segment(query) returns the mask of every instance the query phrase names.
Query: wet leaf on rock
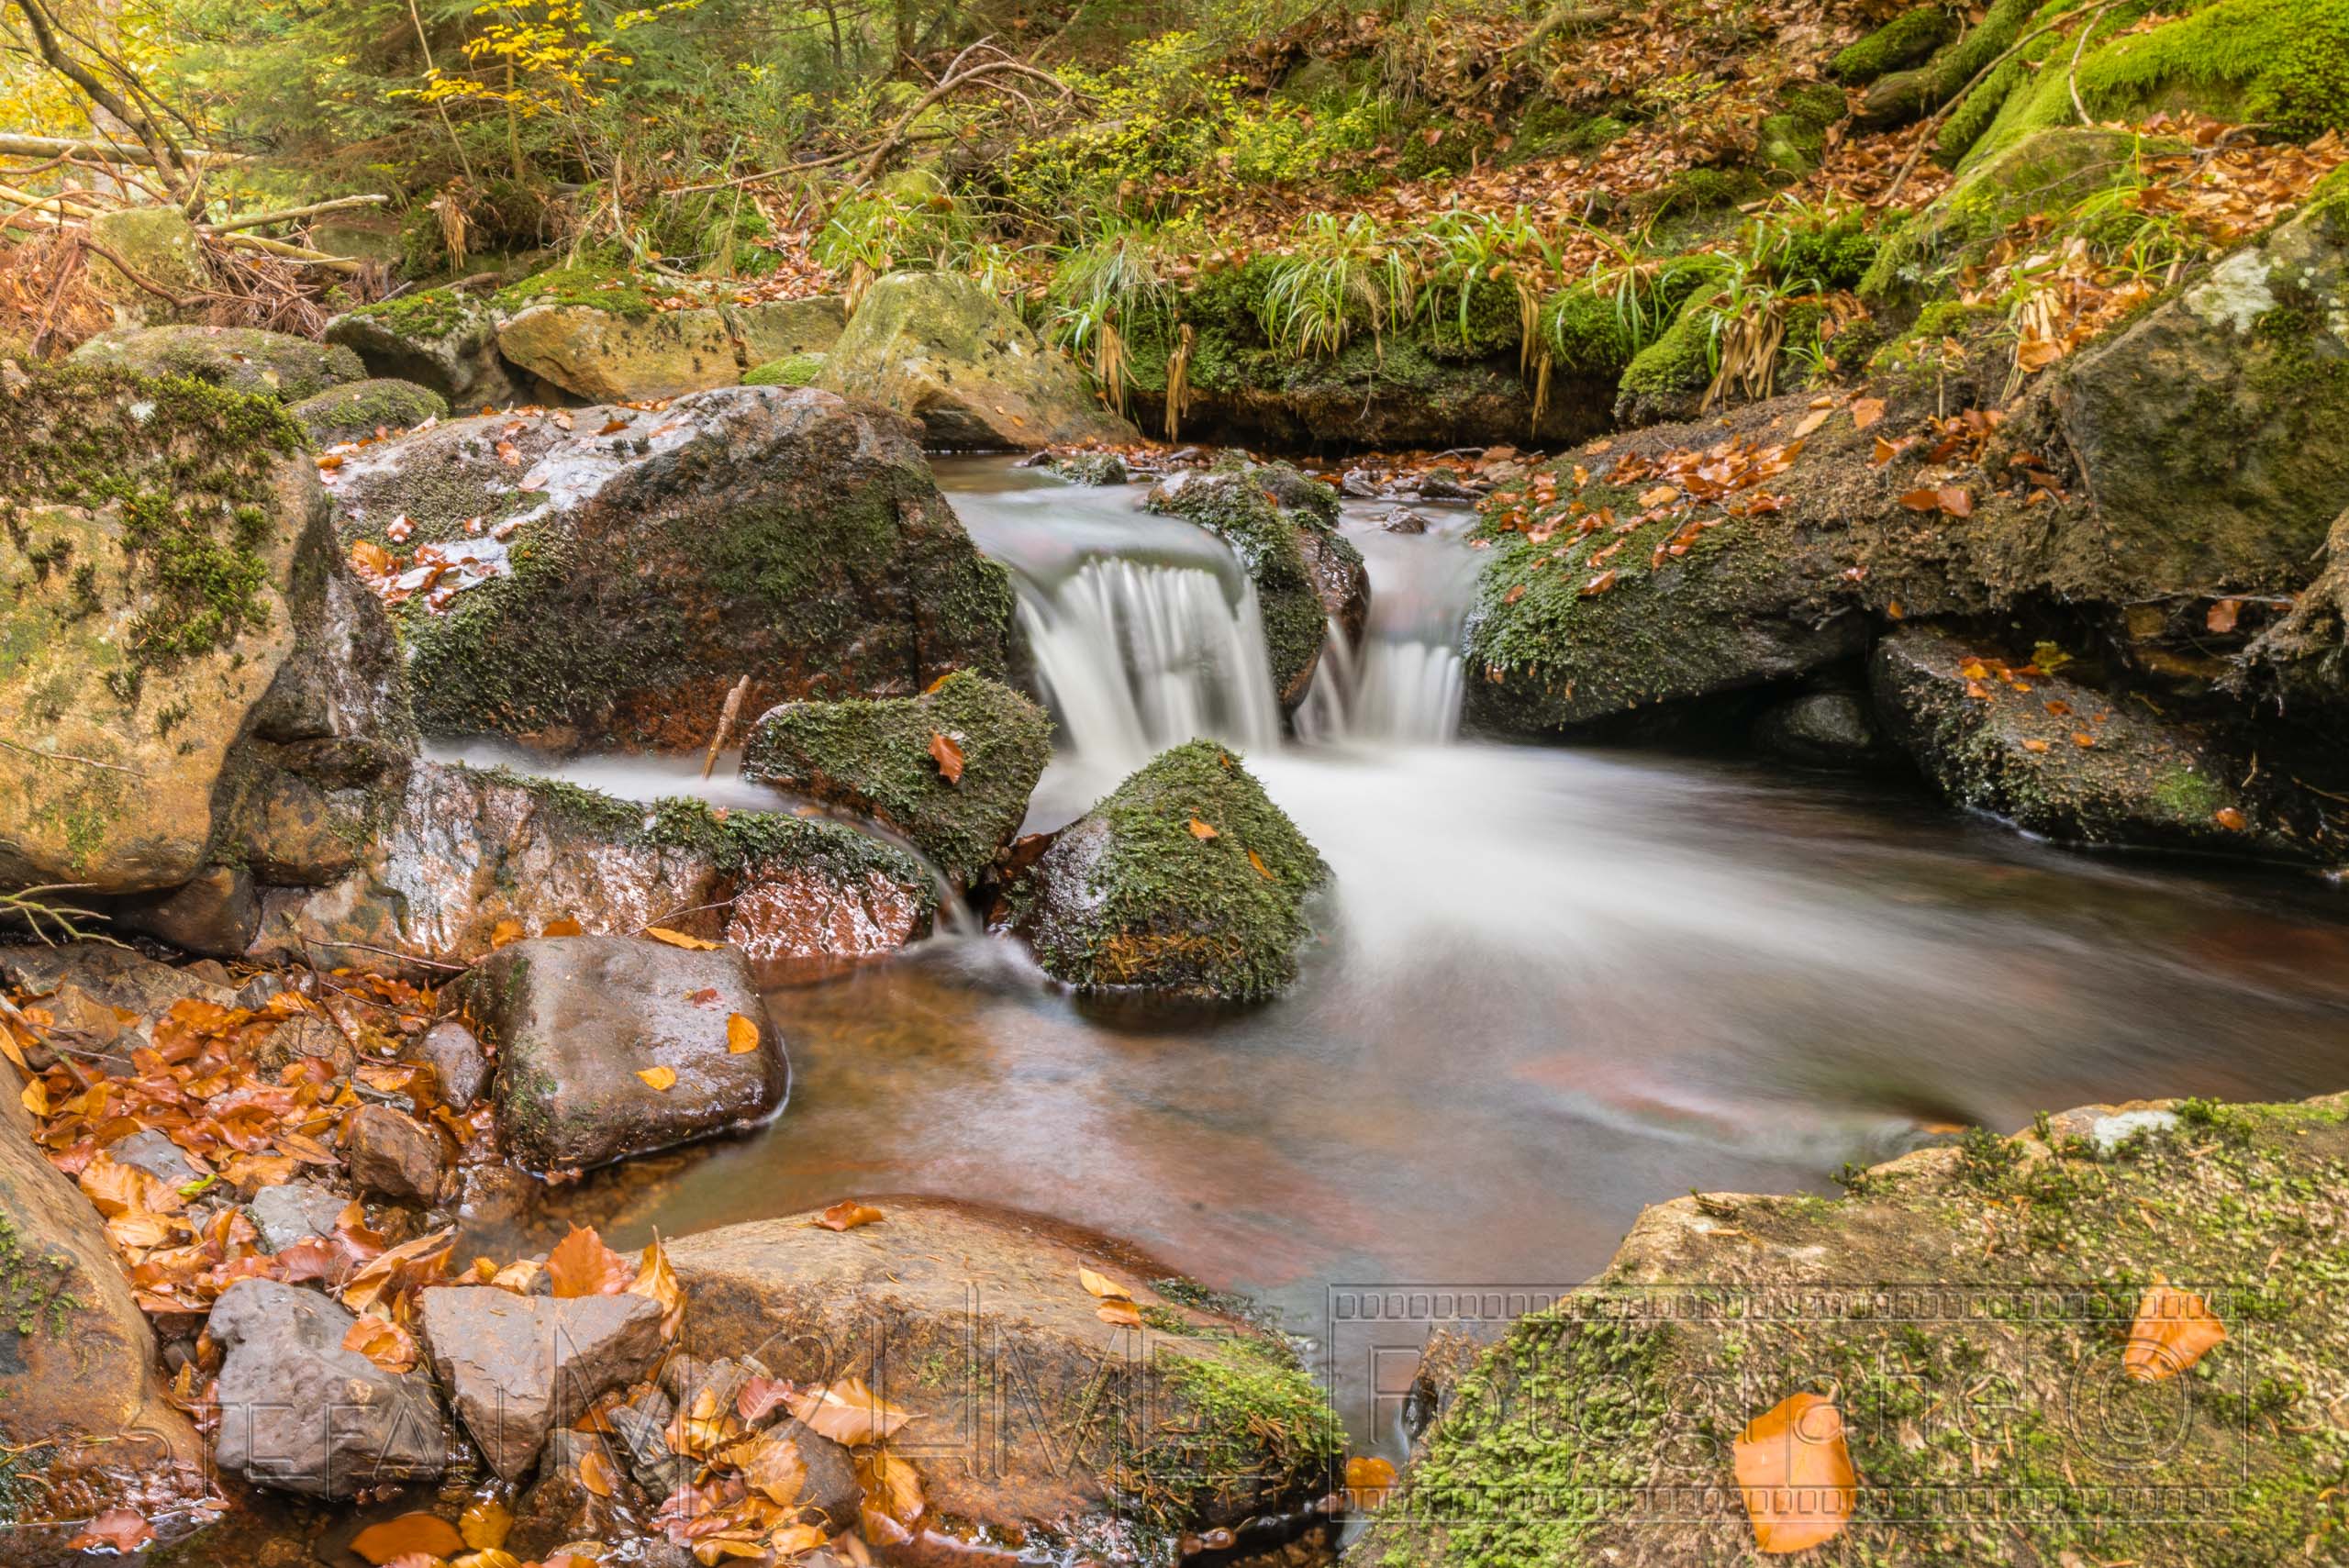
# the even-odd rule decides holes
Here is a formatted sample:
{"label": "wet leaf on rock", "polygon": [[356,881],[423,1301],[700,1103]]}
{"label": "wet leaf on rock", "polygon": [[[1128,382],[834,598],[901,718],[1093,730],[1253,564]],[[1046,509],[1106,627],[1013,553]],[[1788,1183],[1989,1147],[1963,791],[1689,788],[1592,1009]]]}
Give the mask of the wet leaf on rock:
{"label": "wet leaf on rock", "polygon": [[347,1332],[341,1348],[362,1354],[384,1370],[398,1373],[412,1370],[417,1363],[419,1351],[414,1337],[397,1324],[373,1313],[360,1317]]}
{"label": "wet leaf on rock", "polygon": [[727,1023],[728,1050],[730,1054],[744,1054],[755,1051],[759,1046],[760,1031],[755,1021],[742,1014],[733,1013],[729,1016]]}
{"label": "wet leaf on rock", "polygon": [[882,1220],[885,1217],[882,1210],[853,1200],[843,1200],[829,1207],[813,1222],[815,1226],[837,1231],[843,1231]]}
{"label": "wet leaf on rock", "polygon": [[445,1558],[464,1549],[466,1544],[457,1528],[434,1514],[419,1511],[401,1515],[368,1527],[351,1540],[349,1550],[373,1564],[385,1564],[402,1557],[419,1553],[431,1558]]}
{"label": "wet leaf on rock", "polygon": [[963,773],[964,761],[963,751],[953,740],[941,732],[933,731],[929,741],[929,752],[938,767],[940,774],[949,785],[957,784]]}
{"label": "wet leaf on rock", "polygon": [[642,934],[657,941],[689,951],[714,951],[719,949],[723,944],[661,927],[646,927]]}
{"label": "wet leaf on rock", "polygon": [[1130,1301],[1133,1298],[1129,1288],[1089,1268],[1079,1268],[1079,1281],[1087,1293],[1100,1299]]}
{"label": "wet leaf on rock", "polygon": [[2162,1381],[2191,1368],[2207,1353],[2229,1338],[2224,1325],[2199,1296],[2170,1287],[2158,1273],[2141,1298],[2123,1354],[2123,1369],[2131,1379],[2144,1382]]}
{"label": "wet leaf on rock", "polygon": [[506,1506],[493,1498],[477,1498],[465,1507],[459,1519],[458,1529],[466,1546],[480,1551],[493,1551],[501,1548],[513,1525],[513,1515]]}
{"label": "wet leaf on rock", "polygon": [[576,937],[584,934],[584,929],[581,922],[574,918],[564,917],[548,921],[541,929],[541,936],[545,938]]}
{"label": "wet leaf on rock", "polygon": [[67,1551],[109,1551],[124,1556],[138,1552],[154,1540],[154,1532],[145,1517],[129,1508],[117,1507],[106,1510],[90,1519],[81,1531],[65,1543]]}
{"label": "wet leaf on rock", "polygon": [[926,1498],[918,1472],[910,1462],[879,1449],[857,1460],[857,1474],[863,1490],[860,1511],[864,1540],[874,1546],[893,1546],[911,1540],[914,1526],[926,1508]]}
{"label": "wet leaf on rock", "polygon": [[655,1091],[664,1093],[674,1085],[677,1076],[675,1071],[666,1066],[656,1066],[651,1068],[638,1070],[634,1074]]}
{"label": "wet leaf on rock", "polygon": [[1359,1512],[1370,1512],[1382,1506],[1396,1477],[1395,1466],[1386,1459],[1369,1455],[1354,1455],[1348,1458],[1345,1469],[1345,1485],[1350,1507]]}
{"label": "wet leaf on rock", "polygon": [[583,1453],[578,1465],[578,1480],[583,1488],[596,1496],[608,1498],[613,1495],[618,1478],[611,1462],[600,1448],[590,1448]]}
{"label": "wet leaf on rock", "polygon": [[605,1245],[595,1229],[574,1227],[551,1252],[545,1265],[553,1297],[562,1298],[621,1293],[629,1287],[634,1274],[626,1259]]}
{"label": "wet leaf on rock", "polygon": [[665,1338],[674,1338],[681,1326],[686,1303],[682,1288],[658,1236],[645,1248],[634,1280],[625,1293],[649,1298],[662,1309],[662,1330]]}
{"label": "wet leaf on rock", "polygon": [[1734,1472],[1761,1553],[1776,1555],[1799,1551],[1833,1538],[1846,1527],[1854,1506],[1855,1478],[1838,1407],[1823,1396],[1806,1392],[1792,1395],[1746,1427],[1732,1445]]}
{"label": "wet leaf on rock", "polygon": [[886,1440],[917,1416],[883,1402],[863,1380],[850,1375],[826,1386],[800,1391],[785,1401],[793,1416],[821,1435],[852,1448]]}
{"label": "wet leaf on rock", "polygon": [[1188,821],[1188,830],[1195,839],[1204,841],[1212,840],[1219,836],[1217,828],[1195,817]]}

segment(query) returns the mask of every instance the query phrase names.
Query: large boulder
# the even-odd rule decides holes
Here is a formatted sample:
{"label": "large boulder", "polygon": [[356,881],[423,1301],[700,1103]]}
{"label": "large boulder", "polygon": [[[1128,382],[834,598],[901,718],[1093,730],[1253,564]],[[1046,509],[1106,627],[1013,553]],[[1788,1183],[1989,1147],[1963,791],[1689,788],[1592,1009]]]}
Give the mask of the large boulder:
{"label": "large boulder", "polygon": [[2256,801],[2238,785],[2227,760],[2189,735],[2122,701],[2029,666],[2013,665],[1948,635],[1916,628],[1884,639],[1870,662],[1873,692],[1884,728],[1952,803],[2008,819],[2028,831],[2065,841],[2198,849],[2230,853],[2296,851],[2271,833]]}
{"label": "large boulder", "polygon": [[354,350],[372,375],[414,382],[439,395],[453,407],[470,411],[488,406],[506,406],[521,400],[497,348],[496,314],[487,302],[469,292],[442,287],[418,291],[365,306],[333,318],[325,328],[325,339]]}
{"label": "large boulder", "polygon": [[507,1151],[535,1173],[583,1169],[763,1121],[779,1110],[789,1094],[790,1070],[784,1040],[769,1016],[743,954],[734,948],[692,951],[647,938],[574,936],[517,942],[501,949],[457,983],[455,997],[474,1029],[498,1054],[495,1101]]}
{"label": "large boulder", "polygon": [[575,395],[598,402],[642,401],[740,384],[748,371],[795,356],[827,353],[841,338],[847,316],[839,296],[742,304],[725,302],[657,309],[635,290],[581,292],[532,280],[503,292],[500,300],[510,311],[496,329],[499,350],[510,362]]}
{"label": "large boulder", "polygon": [[95,1208],[32,1141],[12,1070],[0,1068],[0,1441],[10,1457],[6,1543],[0,1555],[12,1564],[75,1560],[63,1548],[90,1516],[117,1504],[136,1507],[161,1520],[177,1501],[202,1494],[195,1474],[205,1447],[184,1416],[168,1403],[158,1372],[155,1342]]}
{"label": "large boulder", "polygon": [[1088,440],[1130,441],[1138,439],[1132,425],[1106,409],[1085,388],[1075,364],[1041,340],[1003,301],[964,274],[903,272],[874,281],[818,373],[816,385],[896,409],[919,422],[925,445],[932,449],[1025,450]]}
{"label": "large boulder", "polygon": [[1052,720],[1032,699],[983,676],[958,671],[918,697],[783,705],[763,716],[750,732],[741,766],[742,777],[870,816],[901,832],[952,881],[967,887],[986,873],[1018,831],[1051,753]]}
{"label": "large boulder", "polygon": [[363,379],[366,373],[358,357],[347,349],[286,334],[247,328],[170,325],[110,330],[87,340],[70,356],[72,363],[149,377],[184,377],[235,392],[292,403],[309,398],[336,385]]}
{"label": "large boulder", "polygon": [[393,379],[371,379],[340,385],[293,405],[289,411],[303,427],[313,445],[322,448],[404,432],[412,428],[447,417],[450,406],[440,395],[415,383]]}
{"label": "large boulder", "polygon": [[[936,1199],[888,1199],[882,1220],[835,1233],[802,1214],[729,1227],[670,1243],[669,1255],[691,1303],[690,1328],[698,1354],[759,1358],[774,1375],[807,1386],[858,1378],[882,1403],[914,1416],[890,1445],[919,1469],[932,1515],[974,1537],[1021,1540],[1041,1556],[1069,1547],[1098,1562],[1169,1562],[1179,1536],[1297,1506],[1326,1486],[1341,1432],[1320,1393],[1281,1340],[1241,1319],[1160,1294],[1162,1270],[1116,1243],[1046,1221]],[[1133,1315],[1107,1311],[1084,1281],[1089,1272],[1131,1299]]]}
{"label": "large boulder", "polygon": [[1258,464],[1241,457],[1207,472],[1179,471],[1152,489],[1146,502],[1150,509],[1182,517],[1225,539],[1255,585],[1275,690],[1284,708],[1294,709],[1308,690],[1332,626],[1351,641],[1358,640],[1369,613],[1367,569],[1357,549],[1335,531],[1340,505],[1334,490],[1285,464]]}
{"label": "large boulder", "polygon": [[661,1352],[662,1308],[649,1296],[627,1294],[566,1297],[526,1296],[490,1285],[430,1287],[420,1296],[420,1323],[435,1372],[490,1467],[507,1481],[519,1478],[536,1463],[550,1429],[573,1423],[602,1394],[640,1378]]}
{"label": "large boulder", "polygon": [[78,369],[41,375],[0,405],[0,575],[7,588],[0,619],[0,884],[71,883],[97,895],[173,889],[199,873],[214,837],[216,788],[239,743],[270,724],[269,709],[308,705],[313,698],[278,688],[315,675],[302,634],[322,617],[340,571],[328,507],[295,425],[276,404],[183,378],[145,382],[117,372]]}
{"label": "large boulder", "polygon": [[1300,951],[1313,934],[1306,902],[1329,881],[1329,867],[1234,756],[1212,740],[1197,740],[1163,752],[1055,838],[1013,900],[1019,919],[1046,972],[1080,990],[1141,989],[1245,1001],[1275,995],[1296,979]]}
{"label": "large boulder", "polygon": [[220,1413],[213,1456],[221,1468],[256,1484],[318,1497],[346,1497],[368,1488],[438,1476],[448,1460],[443,1418],[429,1375],[421,1370],[390,1372],[344,1343],[357,1318],[349,1309],[319,1292],[262,1279],[243,1279],[221,1292],[211,1311],[206,1330],[225,1351],[215,1392]]}
{"label": "large boulder", "polygon": [[263,887],[262,930],[250,956],[271,962],[330,961],[363,968],[399,970],[409,957],[438,964],[473,962],[518,930],[533,934],[566,918],[596,932],[629,933],[659,922],[697,936],[729,940],[763,966],[818,969],[891,952],[928,930],[937,897],[929,875],[913,857],[841,825],[760,812],[715,813],[701,800],[668,799],[648,806],[509,773],[418,762],[407,771],[402,788],[379,803],[356,868],[325,884]]}
{"label": "large boulder", "polygon": [[[214,284],[200,239],[188,217],[177,206],[156,205],[102,212],[89,221],[89,235],[95,248],[83,272],[90,291],[112,308],[118,324],[143,326],[168,320],[177,308],[163,295],[193,299],[209,291]],[[125,265],[138,277],[125,276]],[[95,250],[101,245],[112,257]]]}
{"label": "large boulder", "polygon": [[429,731],[510,734],[560,748],[595,743],[696,748],[708,739],[738,678],[748,674],[753,712],[789,697],[916,694],[953,668],[1001,673],[1011,657],[1011,594],[1003,569],[979,555],[936,485],[903,420],[812,389],[732,388],[693,395],[657,413],[613,407],[466,419],[351,454],[328,478],[343,538],[374,562],[405,630],[418,716]]}

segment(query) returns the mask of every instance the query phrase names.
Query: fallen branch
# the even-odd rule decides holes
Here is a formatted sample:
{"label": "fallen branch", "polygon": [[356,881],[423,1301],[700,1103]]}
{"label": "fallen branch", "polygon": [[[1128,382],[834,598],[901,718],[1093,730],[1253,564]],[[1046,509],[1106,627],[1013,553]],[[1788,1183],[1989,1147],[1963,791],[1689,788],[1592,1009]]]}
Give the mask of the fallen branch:
{"label": "fallen branch", "polygon": [[44,761],[76,763],[142,778],[148,776],[137,769],[69,753],[53,752],[0,738],[0,747]]}
{"label": "fallen branch", "polygon": [[[905,141],[908,130],[930,108],[965,86],[1002,77],[1025,76],[1046,83],[1066,98],[1074,98],[1074,92],[1056,77],[994,48],[989,39],[981,39],[958,54],[933,88],[899,117],[875,146],[856,176],[857,184],[870,183],[878,174],[890,155]],[[978,50],[988,50],[994,57],[965,68],[963,62]]]}
{"label": "fallen branch", "polygon": [[384,195],[360,195],[342,197],[297,207],[243,216],[226,221],[205,226],[210,233],[220,236],[273,223],[295,220],[356,207],[381,206],[390,199]]}
{"label": "fallen branch", "polygon": [[86,220],[96,216],[94,209],[53,196],[41,196],[7,184],[0,184],[0,202],[18,203],[21,208],[46,212],[63,217]]}
{"label": "fallen branch", "polygon": [[357,259],[334,256],[310,249],[245,233],[228,233],[218,235],[220,244],[236,248],[250,250],[283,258],[348,273],[358,273],[366,264]]}
{"label": "fallen branch", "polygon": [[[153,167],[157,166],[154,154],[145,148],[128,146],[107,140],[10,134],[0,134],[0,155],[45,158],[66,158],[80,157]],[[184,153],[189,160],[213,163],[235,163],[248,161],[247,155],[212,150],[184,149]]]}
{"label": "fallen branch", "polygon": [[716,761],[729,733],[734,726],[751,684],[751,677],[746,673],[738,680],[726,697],[720,716],[707,749],[701,773],[703,780],[710,777]]}

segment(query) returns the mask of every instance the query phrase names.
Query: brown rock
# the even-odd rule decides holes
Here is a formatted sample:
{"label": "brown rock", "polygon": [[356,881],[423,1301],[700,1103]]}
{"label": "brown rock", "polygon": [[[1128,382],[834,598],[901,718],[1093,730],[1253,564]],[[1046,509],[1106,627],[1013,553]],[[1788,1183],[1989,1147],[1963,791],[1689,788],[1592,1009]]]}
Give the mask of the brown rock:
{"label": "brown rock", "polygon": [[640,1377],[660,1351],[662,1307],[647,1297],[629,1295],[529,1298],[489,1285],[429,1288],[421,1296],[422,1325],[436,1372],[490,1466],[509,1481],[523,1475],[537,1462],[550,1429],[567,1425],[600,1395]]}
{"label": "brown rock", "polygon": [[436,1199],[442,1181],[440,1137],[434,1129],[389,1106],[365,1104],[353,1112],[344,1124],[343,1145],[352,1179],[362,1189],[395,1200],[429,1204]]}

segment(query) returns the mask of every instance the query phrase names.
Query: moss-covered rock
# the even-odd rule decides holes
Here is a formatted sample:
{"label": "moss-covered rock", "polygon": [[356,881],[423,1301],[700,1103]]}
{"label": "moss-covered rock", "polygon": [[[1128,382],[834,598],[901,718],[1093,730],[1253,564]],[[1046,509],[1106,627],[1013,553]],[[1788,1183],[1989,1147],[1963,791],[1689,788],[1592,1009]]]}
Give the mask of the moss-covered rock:
{"label": "moss-covered rock", "polygon": [[[812,389],[731,388],[692,395],[657,414],[608,406],[525,418],[466,419],[352,453],[330,477],[345,541],[366,539],[404,556],[425,544],[503,539],[502,568],[438,609],[419,597],[400,608],[420,720],[433,733],[513,735],[559,749],[594,743],[686,748],[706,743],[735,681],[748,673],[753,711],[789,698],[913,695],[954,668],[1002,673],[1011,658],[1011,594],[1003,569],[980,556],[946,503],[902,419]],[[404,517],[411,532],[395,539],[391,525]]]}
{"label": "moss-covered rock", "polygon": [[1817,168],[1824,155],[1826,130],[1847,117],[1847,106],[1842,91],[1829,83],[1813,82],[1791,86],[1782,93],[1776,111],[1764,118],[1757,129],[1756,153],[1765,166],[1798,178]]}
{"label": "moss-covered rock", "polygon": [[[189,297],[204,295],[214,284],[201,241],[189,219],[175,206],[158,205],[104,211],[89,221],[90,239],[118,256],[141,279],[170,294]],[[118,323],[147,325],[169,319],[175,308],[150,289],[127,276],[108,257],[92,252],[83,274],[90,291],[112,308]]]}
{"label": "moss-covered rock", "polygon": [[1019,895],[1019,920],[1047,972],[1083,991],[1140,989],[1223,999],[1253,1000],[1275,995],[1296,979],[1299,952],[1311,935],[1306,902],[1329,881],[1329,868],[1231,752],[1203,740],[1163,753],[1054,840]]}
{"label": "moss-covered rock", "polygon": [[412,382],[388,379],[371,379],[340,386],[293,405],[288,412],[300,422],[314,446],[323,447],[405,431],[426,421],[448,417],[449,404],[440,395]]}
{"label": "moss-covered rock", "polygon": [[[1052,727],[1048,715],[1030,698],[984,676],[958,671],[918,697],[785,705],[766,713],[750,731],[741,769],[743,777],[865,814],[902,832],[953,882],[968,887],[986,873],[1019,828],[1037,782],[1050,759]],[[946,742],[948,761],[939,758],[940,740]]]}
{"label": "moss-covered rock", "polygon": [[425,386],[447,400],[451,406],[471,412],[485,406],[502,407],[522,401],[507,367],[497,352],[496,314],[485,300],[470,292],[442,287],[412,292],[366,306],[335,317],[326,326],[325,339],[355,350],[373,376],[408,381]]}
{"label": "moss-covered rock", "polygon": [[[1382,1568],[1640,1565],[1756,1561],[1731,1450],[1745,1425],[1797,1392],[1833,1400],[1857,1481],[1847,1530],[1815,1556],[1881,1563],[2054,1564],[2067,1557],[2171,1568],[2250,1568],[2325,1552],[2338,1534],[2339,1403],[2349,1396],[2349,1331],[2334,1305],[2349,1170],[2349,1099],[2337,1095],[2300,1105],[2224,1106],[2197,1100],[2079,1108],[2009,1139],[1986,1130],[1853,1174],[1843,1197],[1697,1194],[1645,1210],[1605,1273],[1551,1308],[1522,1318],[1453,1385],[1446,1408],[1350,1561]],[[2138,1382],[2122,1366],[2132,1325],[2150,1284],[2164,1280],[2202,1296],[2229,1336],[2182,1375]],[[2144,1498],[2198,1496],[2191,1522]]]}
{"label": "moss-covered rock", "polygon": [[1714,291],[1699,287],[1686,298],[1664,332],[1640,350],[1625,364],[1617,385],[1616,417],[1625,424],[1641,425],[1693,418],[1714,373],[1711,345],[1713,314],[1709,301]]}
{"label": "moss-covered rock", "polygon": [[[1205,1307],[1132,1248],[1045,1219],[930,1198],[886,1200],[885,1220],[835,1234],[799,1214],[722,1228],[669,1244],[698,1354],[760,1357],[778,1376],[809,1383],[854,1376],[927,1429],[982,1446],[987,1465],[923,1464],[922,1476],[936,1529],[950,1539],[1018,1540],[1037,1556],[1139,1564],[1174,1562],[1182,1538],[1291,1510],[1326,1487],[1342,1437],[1328,1402],[1280,1337],[1229,1312]],[[1138,1330],[1108,1323],[1079,1279],[1088,1271],[1128,1291],[1145,1326]]]}
{"label": "moss-covered rock", "polygon": [[586,290],[526,284],[500,294],[500,303],[520,306],[499,321],[498,350],[512,363],[576,395],[598,401],[641,401],[743,383],[751,368],[829,351],[841,336],[846,317],[839,296],[741,304],[718,299],[680,308],[632,309],[639,296],[629,289]]}
{"label": "moss-covered rock", "polygon": [[234,392],[294,404],[341,384],[364,379],[366,372],[358,356],[344,347],[255,328],[168,325],[155,327],[117,328],[87,340],[70,356],[73,363],[150,377],[182,377]]}
{"label": "moss-covered rock", "polygon": [[517,928],[535,936],[555,920],[575,920],[590,934],[630,934],[656,923],[733,945],[768,969],[812,973],[893,951],[927,930],[936,904],[931,879],[914,857],[842,825],[761,811],[718,814],[699,799],[668,798],[647,805],[517,773],[417,762],[384,804],[354,871],[324,887],[272,896],[253,958],[302,962],[324,954],[359,968],[391,972],[478,961]]}
{"label": "moss-covered rock", "polygon": [[212,840],[214,788],[296,647],[296,628],[339,569],[328,511],[298,427],[275,402],[184,378],[148,382],[116,371],[78,367],[34,375],[24,392],[0,400],[0,730],[12,743],[0,750],[0,884],[71,883],[99,894],[168,889],[195,874]]}
{"label": "moss-covered rock", "polygon": [[899,411],[920,423],[925,445],[933,449],[1019,450],[1090,440],[1130,441],[1137,436],[1130,424],[1100,406],[1068,357],[1042,343],[1011,309],[973,279],[958,273],[898,272],[874,281],[827,357],[815,384]]}
{"label": "moss-covered rock", "polygon": [[756,365],[742,376],[741,384],[794,387],[811,385],[821,372],[826,355],[809,352],[794,354]]}
{"label": "moss-covered rock", "polygon": [[1966,87],[1979,72],[2012,46],[2046,0],[1994,0],[1978,22],[1962,30],[1921,65],[1883,76],[1870,84],[1857,117],[1861,126],[1872,130],[1889,129],[1929,115]]}
{"label": "moss-covered rock", "polygon": [[1924,5],[1908,11],[1841,50],[1830,61],[1829,72],[1837,81],[1865,86],[1888,72],[1922,63],[1954,37],[1958,22],[1949,10],[1939,5]]}
{"label": "moss-covered rock", "polygon": [[2259,806],[2237,787],[2227,762],[2189,735],[2136,706],[2036,670],[2013,681],[1999,677],[2003,663],[1957,638],[1912,628],[1880,641],[1870,664],[1877,713],[1887,732],[1952,803],[2004,818],[2029,831],[2065,841],[2201,849],[2231,853],[2293,851],[2267,833]]}
{"label": "moss-covered rock", "polygon": [[1368,613],[1368,573],[1358,550],[1337,532],[1338,501],[1334,491],[1286,464],[1258,464],[1230,457],[1208,472],[1179,471],[1152,490],[1146,505],[1152,510],[1182,517],[1213,532],[1230,545],[1256,588],[1275,690],[1285,709],[1304,700],[1332,623],[1351,642],[1359,639]]}

